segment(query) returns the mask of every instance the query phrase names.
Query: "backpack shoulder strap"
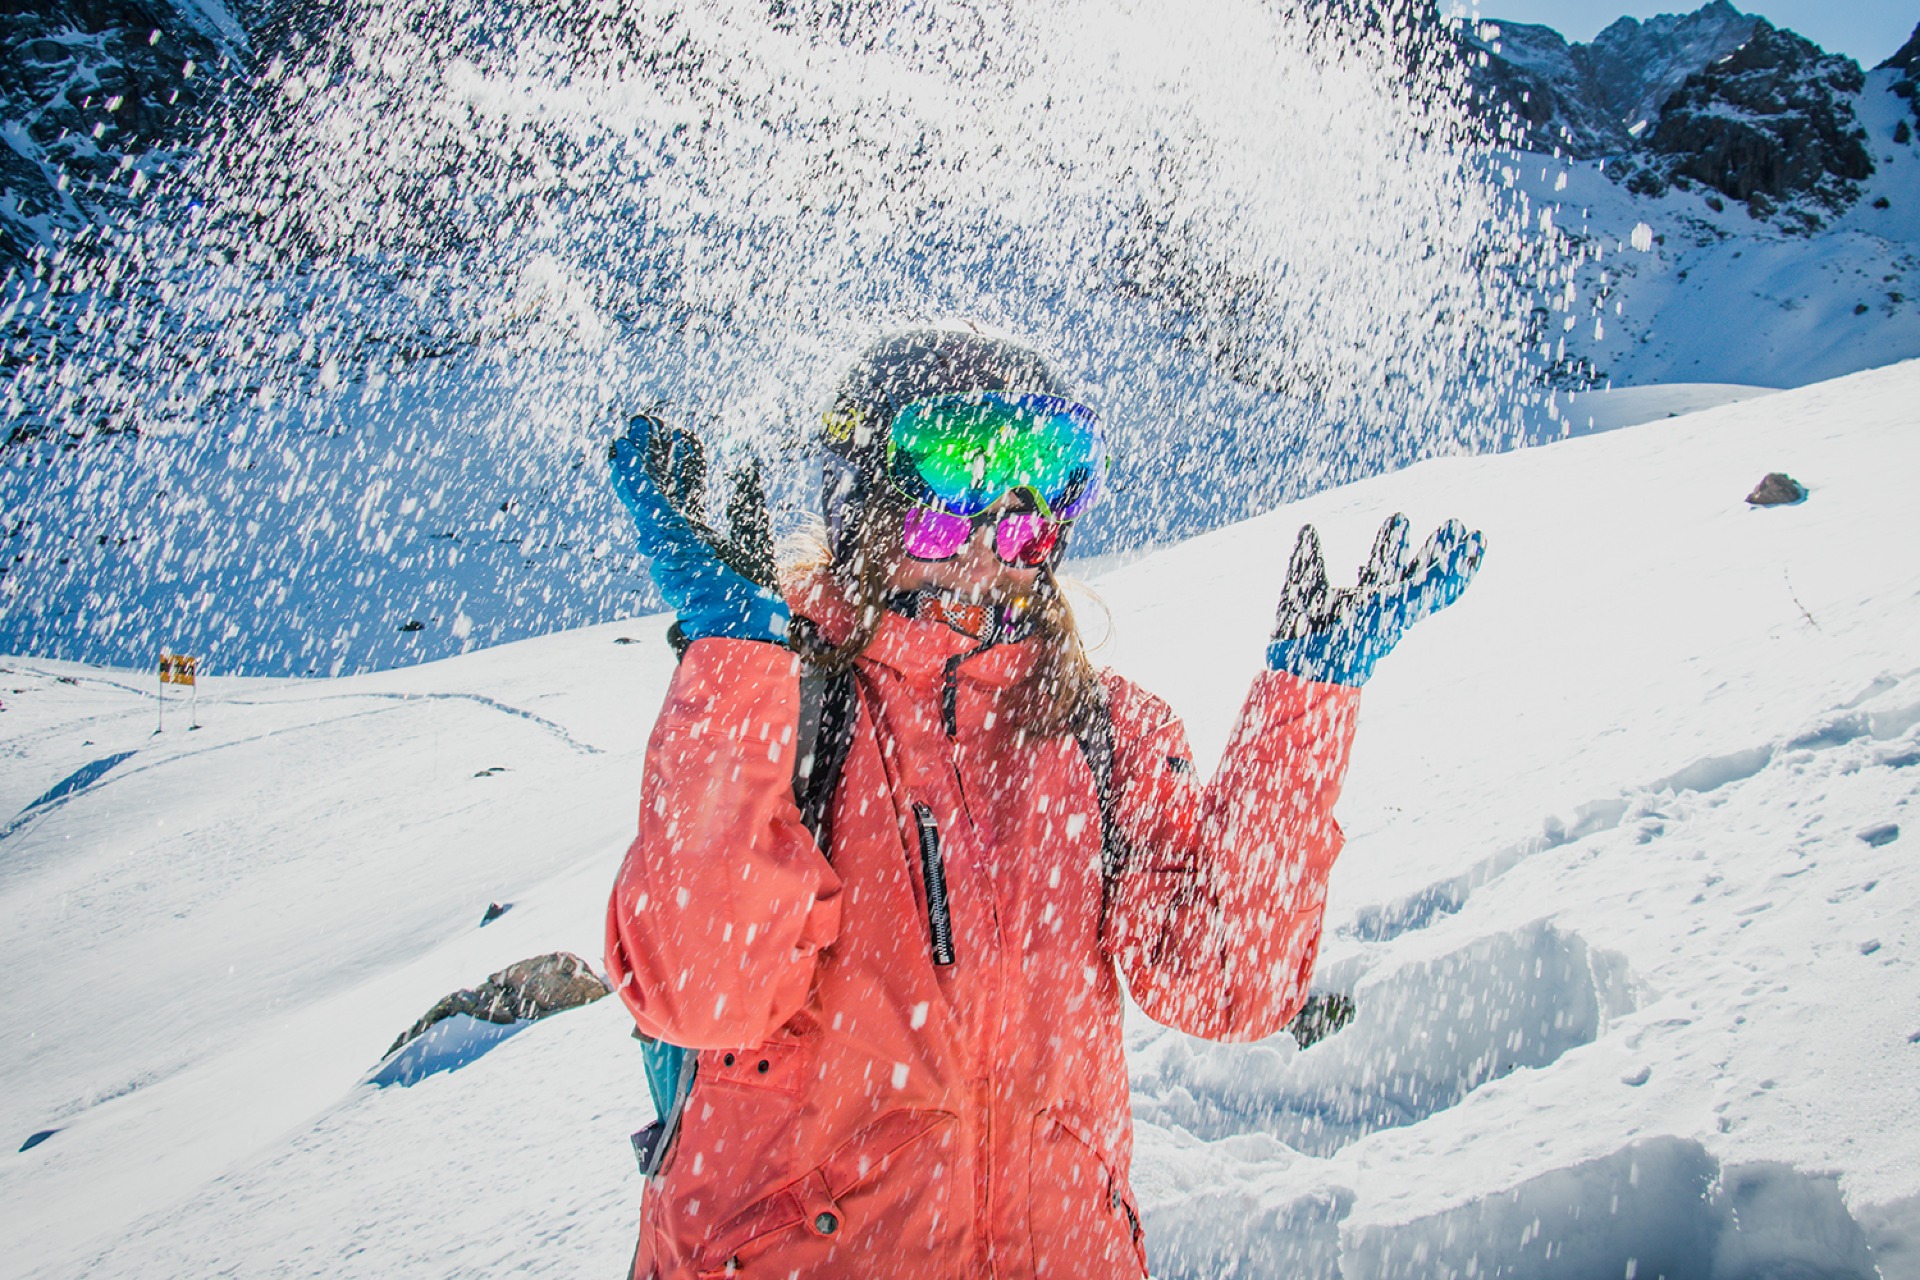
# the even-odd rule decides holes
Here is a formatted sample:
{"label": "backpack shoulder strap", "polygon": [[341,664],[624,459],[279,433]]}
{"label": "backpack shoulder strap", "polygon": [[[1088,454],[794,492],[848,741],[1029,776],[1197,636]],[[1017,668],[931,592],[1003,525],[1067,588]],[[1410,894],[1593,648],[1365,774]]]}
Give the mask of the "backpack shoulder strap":
{"label": "backpack shoulder strap", "polygon": [[1103,924],[1111,895],[1128,861],[1128,849],[1118,827],[1113,795],[1115,743],[1110,703],[1103,689],[1088,723],[1076,733],[1076,739],[1093,776],[1099,808],[1102,845],[1102,918]]}
{"label": "backpack shoulder strap", "polygon": [[829,673],[809,664],[802,666],[793,789],[802,822],[812,834],[823,855],[831,859],[831,805],[852,742],[858,711],[858,687],[856,674],[851,665]]}

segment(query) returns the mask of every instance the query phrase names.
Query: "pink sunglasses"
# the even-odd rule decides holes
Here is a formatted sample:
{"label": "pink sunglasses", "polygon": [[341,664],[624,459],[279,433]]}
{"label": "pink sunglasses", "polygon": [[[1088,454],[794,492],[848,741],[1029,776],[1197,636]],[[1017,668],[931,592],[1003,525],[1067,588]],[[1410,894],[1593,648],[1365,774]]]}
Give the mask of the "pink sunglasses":
{"label": "pink sunglasses", "polygon": [[[969,517],[916,505],[907,511],[903,524],[903,546],[908,556],[921,561],[944,561],[956,556],[972,537],[976,527],[986,519],[986,513]],[[994,549],[1001,560],[1010,565],[1037,567],[1045,562],[1058,544],[1063,522],[1050,520],[1037,512],[1018,512],[1004,515],[994,523]]]}

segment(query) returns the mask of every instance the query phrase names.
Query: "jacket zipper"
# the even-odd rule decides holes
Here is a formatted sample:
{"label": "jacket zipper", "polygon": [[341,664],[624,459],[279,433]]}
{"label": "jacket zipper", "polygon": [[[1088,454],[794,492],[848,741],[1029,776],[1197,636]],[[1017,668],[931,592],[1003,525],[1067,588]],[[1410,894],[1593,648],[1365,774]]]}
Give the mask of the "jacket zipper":
{"label": "jacket zipper", "polygon": [[959,666],[969,654],[954,654],[945,662],[941,699],[941,709],[943,726],[948,737],[953,739],[957,734],[957,679]]}
{"label": "jacket zipper", "polygon": [[920,856],[926,895],[932,960],[937,967],[949,967],[956,962],[951,918],[937,826],[931,809],[923,802],[915,802],[913,807],[918,833]]}
{"label": "jacket zipper", "polygon": [[941,693],[941,710],[943,726],[949,739],[957,737],[957,682],[960,666],[967,660],[993,647],[993,641],[987,641],[974,649],[948,657],[944,665],[944,676]]}

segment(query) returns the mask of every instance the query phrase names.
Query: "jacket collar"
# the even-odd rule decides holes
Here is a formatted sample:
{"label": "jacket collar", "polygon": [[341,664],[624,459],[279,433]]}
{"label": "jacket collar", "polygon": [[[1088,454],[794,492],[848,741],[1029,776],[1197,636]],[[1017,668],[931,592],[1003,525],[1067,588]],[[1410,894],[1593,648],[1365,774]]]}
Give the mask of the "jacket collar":
{"label": "jacket collar", "polygon": [[[979,642],[939,622],[916,619],[888,611],[873,640],[861,656],[863,661],[876,662],[910,678],[943,677],[948,662],[957,657],[965,659],[959,669],[970,679],[1001,687],[1017,684],[1031,672],[1037,657],[1037,643],[1031,638],[979,648]],[[840,643],[854,632],[853,610],[832,574],[825,567],[792,572],[781,583],[795,616],[811,621],[831,643]]]}

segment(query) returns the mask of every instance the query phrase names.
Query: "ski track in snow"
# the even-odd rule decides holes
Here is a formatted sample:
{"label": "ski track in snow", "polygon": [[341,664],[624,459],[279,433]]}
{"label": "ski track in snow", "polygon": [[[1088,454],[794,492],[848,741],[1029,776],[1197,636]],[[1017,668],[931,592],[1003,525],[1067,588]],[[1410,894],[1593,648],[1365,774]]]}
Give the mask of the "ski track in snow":
{"label": "ski track in snow", "polygon": [[[1703,795],[1751,778],[1784,753],[1841,747],[1866,739],[1879,743],[1895,741],[1920,722],[1920,702],[1875,712],[1854,711],[1854,704],[1897,687],[1920,693],[1912,672],[1901,681],[1883,678],[1828,722],[1780,743],[1704,758],[1652,784],[1625,795],[1597,800],[1579,807],[1569,821],[1554,816],[1543,820],[1541,835],[1502,850],[1462,874],[1437,883],[1397,903],[1363,909],[1344,932],[1363,941],[1388,941],[1406,931],[1431,924],[1435,917],[1460,911],[1472,893],[1515,867],[1528,857],[1620,827],[1630,816],[1653,814],[1641,831],[1648,838],[1658,835],[1660,799],[1688,793]],[[1879,762],[1896,768],[1920,763],[1920,754],[1897,748]]]}
{"label": "ski track in snow", "polygon": [[[112,783],[199,756],[248,747],[265,740],[312,727],[306,723],[227,741],[194,750],[178,751],[159,759],[107,774],[121,762],[132,758],[138,752],[129,751],[88,764],[0,826],[0,841],[4,841],[22,827],[49,814],[82,795],[94,793]],[[239,698],[225,698],[221,704],[228,707],[269,705],[280,706],[335,702],[377,700],[400,704],[438,700],[467,702],[539,725],[574,751],[586,755],[602,754],[602,749],[574,738],[563,726],[535,714],[481,695],[468,693],[358,693],[279,700],[269,703]],[[391,706],[381,706],[330,718],[334,724],[393,711]],[[95,767],[99,772],[69,787],[65,786]],[[114,687],[130,688],[118,681],[101,681]]]}
{"label": "ski track in snow", "polygon": [[[1156,1277],[1879,1277],[1920,1278],[1920,1167],[1911,1141],[1920,1056],[1920,878],[1912,854],[1920,780],[1920,570],[1911,541],[1887,536],[1909,517],[1920,362],[1542,449],[1434,462],[1344,488],[1108,569],[1094,584],[1115,622],[1103,655],[1183,711],[1203,762],[1225,742],[1299,522],[1319,525],[1333,566],[1356,564],[1383,514],[1405,509],[1422,528],[1452,513],[1489,531],[1486,572],[1458,607],[1418,628],[1369,686],[1341,817],[1350,841],[1335,875],[1318,986],[1355,993],[1354,1023],[1304,1052],[1286,1035],[1253,1045],[1211,1045],[1133,1017],[1128,1032],[1138,1133],[1135,1172]],[[198,735],[151,737],[152,696],[132,674],[5,659],[4,803],[34,813],[0,841],[0,947],[15,969],[0,1015],[26,1033],[0,1049],[0,1245],[25,1276],[617,1274],[630,1255],[639,1186],[625,1138],[650,1118],[638,1056],[616,1000],[454,1048],[411,1085],[369,1084],[391,1038],[439,996],[519,958],[562,947],[598,959],[603,899],[629,830],[644,739],[673,662],[650,619],[552,636],[416,668],[336,681],[209,681]],[[1811,485],[1802,506],[1757,512],[1739,499],[1773,468]],[[139,753],[39,806],[48,789],[130,748]],[[489,899],[515,910],[477,929]]]}

